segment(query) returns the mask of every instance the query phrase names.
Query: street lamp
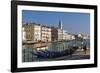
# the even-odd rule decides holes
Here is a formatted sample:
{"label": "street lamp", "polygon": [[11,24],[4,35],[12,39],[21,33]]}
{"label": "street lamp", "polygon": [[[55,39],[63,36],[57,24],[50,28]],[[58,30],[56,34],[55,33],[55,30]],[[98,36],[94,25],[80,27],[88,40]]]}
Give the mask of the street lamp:
{"label": "street lamp", "polygon": [[81,41],[82,45],[81,46],[83,52],[83,41]]}

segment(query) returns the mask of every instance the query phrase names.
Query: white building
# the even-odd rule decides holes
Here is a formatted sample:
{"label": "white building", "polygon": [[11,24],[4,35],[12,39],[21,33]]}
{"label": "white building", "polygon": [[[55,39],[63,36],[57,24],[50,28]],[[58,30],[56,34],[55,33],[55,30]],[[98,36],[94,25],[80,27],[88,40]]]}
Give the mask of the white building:
{"label": "white building", "polygon": [[25,29],[26,28],[22,27],[22,39],[23,41],[26,40],[26,36],[25,38],[26,34]]}
{"label": "white building", "polygon": [[34,34],[33,32],[34,36],[34,41],[36,42],[41,41],[41,26],[38,24],[34,24]]}
{"label": "white building", "polygon": [[75,36],[73,35],[71,35],[71,40],[74,40],[75,38]]}
{"label": "white building", "polygon": [[59,22],[58,31],[58,41],[62,41],[63,39],[63,27],[61,19]]}
{"label": "white building", "polygon": [[42,25],[41,28],[41,41],[46,42],[50,42],[51,40],[51,28],[47,26]]}
{"label": "white building", "polygon": [[67,40],[65,41],[69,40],[72,40],[72,35],[66,31],[64,29],[63,32],[63,40]]}
{"label": "white building", "polygon": [[84,36],[82,34],[78,34],[78,37],[82,38]]}
{"label": "white building", "polygon": [[49,27],[47,27],[47,41],[49,41],[50,43],[51,39],[51,28]]}
{"label": "white building", "polygon": [[30,23],[25,23],[27,24],[23,24],[22,27],[22,38],[25,42],[25,40],[28,41],[33,41],[34,39],[34,33],[33,35],[34,31],[34,26]]}
{"label": "white building", "polygon": [[63,39],[63,30],[62,29],[58,29],[58,41],[62,41]]}
{"label": "white building", "polygon": [[90,36],[89,35],[85,35],[84,34],[83,39],[90,39]]}
{"label": "white building", "polygon": [[63,40],[66,40],[67,38],[67,33],[64,29],[63,31]]}

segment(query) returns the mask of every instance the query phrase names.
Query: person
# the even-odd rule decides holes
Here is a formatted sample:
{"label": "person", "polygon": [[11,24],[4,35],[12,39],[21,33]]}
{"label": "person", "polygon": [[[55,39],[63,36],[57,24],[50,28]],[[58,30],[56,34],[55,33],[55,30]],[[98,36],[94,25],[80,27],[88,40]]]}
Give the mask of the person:
{"label": "person", "polygon": [[83,47],[83,49],[86,55],[86,53],[87,49],[85,44]]}

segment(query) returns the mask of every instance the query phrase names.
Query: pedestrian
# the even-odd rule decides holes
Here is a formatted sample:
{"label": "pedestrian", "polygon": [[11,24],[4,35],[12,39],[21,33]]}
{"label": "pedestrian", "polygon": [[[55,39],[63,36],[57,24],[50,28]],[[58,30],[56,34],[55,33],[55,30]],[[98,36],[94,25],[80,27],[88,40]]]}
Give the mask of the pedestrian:
{"label": "pedestrian", "polygon": [[86,46],[85,44],[83,47],[83,48],[85,55],[87,50]]}

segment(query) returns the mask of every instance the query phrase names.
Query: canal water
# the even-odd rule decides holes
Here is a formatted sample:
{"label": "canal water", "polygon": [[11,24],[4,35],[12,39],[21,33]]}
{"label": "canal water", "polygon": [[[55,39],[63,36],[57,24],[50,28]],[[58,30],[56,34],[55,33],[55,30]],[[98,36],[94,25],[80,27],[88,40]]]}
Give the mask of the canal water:
{"label": "canal water", "polygon": [[[38,58],[36,55],[33,54],[34,51],[40,51],[41,50],[45,51],[45,50],[54,51],[56,52],[56,51],[63,51],[63,50],[70,49],[69,47],[71,47],[71,46],[79,46],[82,47],[85,44],[87,47],[90,48],[90,40],[88,39],[89,40],[77,41],[77,40],[71,40],[71,41],[63,41],[63,42],[52,42],[52,43],[38,43],[39,44],[23,45],[23,47],[22,47],[22,62],[34,62],[34,61],[48,61],[52,59],[49,59],[47,58],[45,59],[45,58]],[[53,60],[53,59],[52,60]]]}

